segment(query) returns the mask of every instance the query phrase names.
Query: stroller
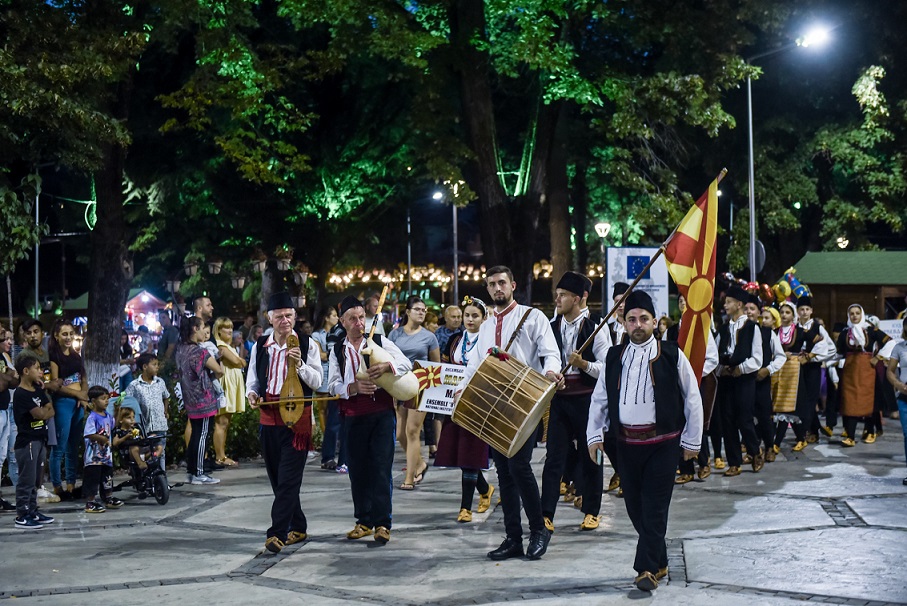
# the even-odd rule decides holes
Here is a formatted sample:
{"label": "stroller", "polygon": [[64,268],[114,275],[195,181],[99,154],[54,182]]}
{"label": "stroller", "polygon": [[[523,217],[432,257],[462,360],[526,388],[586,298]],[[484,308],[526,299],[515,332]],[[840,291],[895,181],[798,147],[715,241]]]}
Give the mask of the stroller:
{"label": "stroller", "polygon": [[[127,440],[118,447],[120,455],[128,464],[130,478],[116,486],[114,490],[121,490],[124,486],[132,485],[138,493],[139,499],[144,499],[152,495],[161,506],[168,502],[170,494],[170,487],[166,473],[162,468],[160,458],[154,452],[154,448],[169,436],[165,434],[152,434],[147,436]],[[144,459],[148,467],[144,470],[139,467],[130,454],[129,449],[134,446],[149,450]]]}

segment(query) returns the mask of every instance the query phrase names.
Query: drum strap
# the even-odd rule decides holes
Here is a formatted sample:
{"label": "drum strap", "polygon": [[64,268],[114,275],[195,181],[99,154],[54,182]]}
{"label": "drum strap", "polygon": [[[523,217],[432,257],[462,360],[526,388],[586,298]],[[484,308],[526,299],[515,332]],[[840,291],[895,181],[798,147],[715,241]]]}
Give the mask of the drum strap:
{"label": "drum strap", "polygon": [[524,314],[521,319],[515,330],[512,334],[504,350],[505,352],[509,352],[510,348],[530,314],[534,308],[529,308]]}

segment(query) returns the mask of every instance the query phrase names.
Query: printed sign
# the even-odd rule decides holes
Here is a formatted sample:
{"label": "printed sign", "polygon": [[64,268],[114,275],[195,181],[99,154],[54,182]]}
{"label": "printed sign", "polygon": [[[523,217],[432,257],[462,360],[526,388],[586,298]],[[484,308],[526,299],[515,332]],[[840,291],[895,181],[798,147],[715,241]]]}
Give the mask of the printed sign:
{"label": "printed sign", "polygon": [[900,340],[903,328],[903,320],[898,320],[881,320],[879,323],[879,329],[885,333],[894,340]]}
{"label": "printed sign", "polygon": [[420,360],[415,362],[413,371],[419,380],[420,387],[418,411],[447,415],[452,415],[454,402],[454,395],[463,379],[466,368],[460,365],[441,363]]}
{"label": "printed sign", "polygon": [[642,276],[635,289],[647,292],[652,297],[656,312],[656,316],[667,315],[669,310],[668,271],[665,263],[661,261],[654,263],[649,269],[645,268],[653,256],[658,252],[658,248],[629,247],[608,247],[606,251],[607,265],[607,296],[609,300],[615,283],[620,282],[631,284],[637,277]]}

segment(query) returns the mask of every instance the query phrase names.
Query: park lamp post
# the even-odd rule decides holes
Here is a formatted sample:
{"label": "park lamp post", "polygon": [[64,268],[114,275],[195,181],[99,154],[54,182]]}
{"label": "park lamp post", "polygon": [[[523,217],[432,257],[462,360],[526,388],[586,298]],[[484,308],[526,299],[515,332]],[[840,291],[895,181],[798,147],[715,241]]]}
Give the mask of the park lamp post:
{"label": "park lamp post", "polygon": [[[754,165],[753,122],[751,78],[747,73],[747,103],[749,159],[748,174],[749,206],[749,252],[750,282],[756,282],[756,233]],[[807,48],[813,46],[819,46],[827,42],[830,36],[828,29],[818,26],[809,30],[805,35],[794,42],[777,49],[752,56],[744,61],[751,66],[754,61],[798,47]]]}
{"label": "park lamp post", "polygon": [[[458,230],[457,207],[455,199],[451,199],[452,215],[453,243],[453,306],[459,305],[458,286]],[[431,197],[437,201],[441,201],[446,197],[442,191],[435,191]]]}
{"label": "park lamp post", "polygon": [[609,233],[611,228],[611,224],[607,222],[600,222],[595,225],[595,230],[601,241],[600,245],[602,266],[601,277],[601,313],[603,318],[606,313],[606,279],[607,271],[605,253],[606,238]]}

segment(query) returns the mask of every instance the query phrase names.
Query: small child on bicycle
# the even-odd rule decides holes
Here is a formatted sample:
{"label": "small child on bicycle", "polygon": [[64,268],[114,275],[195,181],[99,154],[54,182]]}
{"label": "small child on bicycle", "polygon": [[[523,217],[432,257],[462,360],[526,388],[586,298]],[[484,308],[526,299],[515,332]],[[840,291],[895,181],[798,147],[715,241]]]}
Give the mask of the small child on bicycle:
{"label": "small child on bicycle", "polygon": [[[86,421],[83,434],[85,442],[83,486],[83,495],[86,500],[85,513],[103,513],[108,508],[120,508],[124,502],[112,496],[112,479],[113,463],[111,446],[114,430],[114,418],[106,412],[109,402],[108,390],[99,386],[93,386],[88,390],[89,406],[91,410]],[[99,492],[101,498],[96,500]]]}
{"label": "small child on bicycle", "polygon": [[[117,421],[117,426],[114,431],[113,446],[118,447],[124,442],[128,440],[137,439],[142,437],[141,430],[136,426],[135,413],[133,409],[125,407],[121,407],[118,414]],[[146,470],[148,466],[144,459],[143,455],[147,455],[152,452],[152,448],[133,445],[128,447],[129,456],[141,470]],[[165,448],[159,444],[153,448],[153,452],[156,456],[160,456]]]}

